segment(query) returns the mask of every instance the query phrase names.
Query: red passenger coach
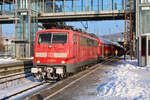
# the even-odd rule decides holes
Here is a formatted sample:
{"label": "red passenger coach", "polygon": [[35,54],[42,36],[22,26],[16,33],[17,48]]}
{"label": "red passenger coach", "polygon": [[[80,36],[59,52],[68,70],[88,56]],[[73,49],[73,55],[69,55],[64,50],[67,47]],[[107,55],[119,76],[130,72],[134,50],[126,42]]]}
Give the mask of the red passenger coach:
{"label": "red passenger coach", "polygon": [[73,73],[77,71],[82,66],[87,65],[91,63],[96,62],[98,57],[98,40],[88,34],[86,34],[70,30],[58,29],[49,29],[51,30],[46,30],[38,31],[36,35],[35,45],[34,50],[34,66],[31,70],[31,71],[36,78],[40,80],[59,79],[65,76],[69,73]]}
{"label": "red passenger coach", "polygon": [[97,39],[99,43],[97,44],[99,45],[98,48],[98,61],[100,61],[108,58],[114,56],[115,51],[115,47],[113,43],[107,40],[102,39],[97,37],[96,39]]}
{"label": "red passenger coach", "polygon": [[99,61],[104,59],[104,41],[101,39],[97,37],[96,39],[98,40],[98,63]]}

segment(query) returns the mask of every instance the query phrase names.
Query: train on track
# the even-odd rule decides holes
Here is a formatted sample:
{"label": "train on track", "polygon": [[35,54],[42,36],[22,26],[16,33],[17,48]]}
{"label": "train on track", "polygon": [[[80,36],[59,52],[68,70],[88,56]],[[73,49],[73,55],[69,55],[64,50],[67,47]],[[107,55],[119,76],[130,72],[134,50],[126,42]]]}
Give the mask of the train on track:
{"label": "train on track", "polygon": [[58,80],[68,75],[77,71],[82,67],[89,64],[97,62],[106,58],[111,57],[115,55],[115,45],[111,42],[106,41],[99,38],[86,33],[81,32],[77,31],[61,29],[49,29],[45,30],[42,30],[37,32],[34,46],[34,56],[33,67],[31,70],[36,79],[41,80]]}

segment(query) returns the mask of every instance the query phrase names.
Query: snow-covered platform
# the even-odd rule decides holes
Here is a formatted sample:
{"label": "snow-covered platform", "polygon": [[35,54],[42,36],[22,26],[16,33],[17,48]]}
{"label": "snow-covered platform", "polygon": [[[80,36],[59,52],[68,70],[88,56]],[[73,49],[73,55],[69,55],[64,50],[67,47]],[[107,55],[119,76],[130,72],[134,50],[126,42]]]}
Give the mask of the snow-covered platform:
{"label": "snow-covered platform", "polygon": [[20,60],[9,58],[0,58],[0,65],[4,64],[8,64],[12,63],[21,62]]}
{"label": "snow-covered platform", "polygon": [[0,56],[0,65],[5,64],[18,63],[26,61],[32,61],[33,59],[34,58],[21,59],[14,59],[10,57],[6,58],[1,58]]}
{"label": "snow-covered platform", "polygon": [[121,60],[117,62],[106,64],[102,66],[100,66],[97,70],[77,81],[73,84],[67,88],[57,94],[50,99],[53,100],[150,100],[150,67],[138,67],[137,60],[132,60],[127,59],[126,61],[122,60]]}

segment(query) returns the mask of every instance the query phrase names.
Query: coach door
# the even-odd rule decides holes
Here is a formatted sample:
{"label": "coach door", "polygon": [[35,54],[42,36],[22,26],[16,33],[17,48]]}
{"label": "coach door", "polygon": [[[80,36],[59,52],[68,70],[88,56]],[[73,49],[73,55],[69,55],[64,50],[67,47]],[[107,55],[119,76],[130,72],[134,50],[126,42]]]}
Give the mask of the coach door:
{"label": "coach door", "polygon": [[104,58],[104,44],[102,44],[101,47],[102,54],[102,58]]}
{"label": "coach door", "polygon": [[147,66],[150,66],[150,36],[147,36],[147,53],[148,51],[147,60]]}
{"label": "coach door", "polygon": [[144,34],[141,38],[141,61],[140,59],[141,66],[150,66],[150,35],[148,34]]}
{"label": "coach door", "polygon": [[141,61],[140,59],[141,66],[145,66],[146,64],[146,38],[147,37],[143,36],[141,38]]}

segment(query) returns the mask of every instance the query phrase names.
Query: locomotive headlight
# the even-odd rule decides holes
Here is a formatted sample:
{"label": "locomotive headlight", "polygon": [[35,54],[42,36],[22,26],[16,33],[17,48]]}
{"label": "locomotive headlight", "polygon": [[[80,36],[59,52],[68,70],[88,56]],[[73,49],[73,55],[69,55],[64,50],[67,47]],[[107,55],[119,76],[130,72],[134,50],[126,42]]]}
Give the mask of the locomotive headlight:
{"label": "locomotive headlight", "polygon": [[65,61],[61,61],[62,64],[65,64]]}
{"label": "locomotive headlight", "polygon": [[40,63],[39,59],[37,62],[38,63]]}

